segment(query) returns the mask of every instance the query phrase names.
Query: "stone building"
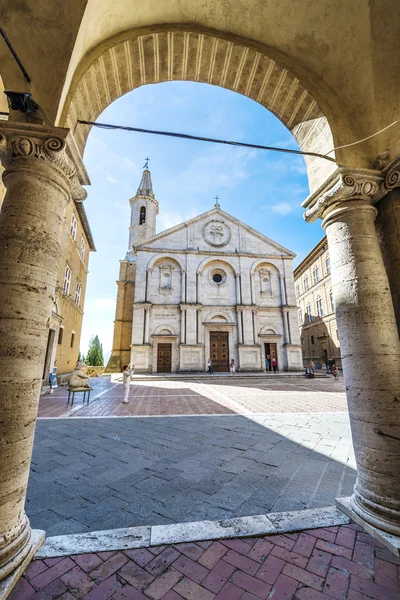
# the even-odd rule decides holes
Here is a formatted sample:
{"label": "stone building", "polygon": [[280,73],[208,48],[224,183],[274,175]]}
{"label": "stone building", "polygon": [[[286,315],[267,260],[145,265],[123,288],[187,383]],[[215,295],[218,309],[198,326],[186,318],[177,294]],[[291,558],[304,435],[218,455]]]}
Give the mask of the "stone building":
{"label": "stone building", "polygon": [[[113,101],[141,85],[180,80],[213,84],[246,96],[274,113],[293,135],[306,158],[310,195],[303,203],[307,223],[320,219],[329,243],[333,290],[347,397],[357,466],[357,483],[349,502],[351,515],[381,535],[387,545],[400,539],[400,402],[400,340],[400,124],[398,120],[400,96],[399,58],[400,3],[387,0],[358,0],[333,4],[331,0],[299,3],[295,19],[292,0],[246,0],[225,0],[134,2],[130,0],[69,0],[9,2],[2,12],[2,26],[24,66],[24,73],[6,43],[0,44],[1,78],[13,99],[6,120],[0,122],[0,155],[6,192],[0,216],[0,403],[1,419],[0,454],[7,459],[0,462],[0,580],[6,595],[44,538],[30,527],[24,506],[50,320],[56,286],[65,207],[73,200],[83,201],[86,194],[81,186],[89,184],[82,159],[91,125]],[[27,81],[35,104],[26,95]]]}
{"label": "stone building", "polygon": [[128,253],[120,265],[113,348],[107,370],[119,371],[124,363],[134,363],[136,372],[176,372],[205,371],[208,357],[212,358],[214,371],[229,371],[229,363],[232,358],[240,371],[265,371],[266,357],[277,359],[279,370],[298,370],[302,366],[294,291],[292,263],[295,254],[221,210],[217,201],[213,209],[156,235],[156,222],[159,206],[153,192],[150,172],[146,167],[136,194],[130,201],[131,217]]}
{"label": "stone building", "polygon": [[308,365],[311,359],[315,362],[324,363],[328,360],[334,360],[337,366],[341,368],[341,356],[331,278],[331,265],[326,235],[312,250],[298,266],[294,272],[296,301],[298,308],[298,317],[304,366]]}
{"label": "stone building", "polygon": [[43,373],[43,384],[48,384],[50,370],[55,366],[59,375],[71,372],[75,367],[78,357],[81,333],[89,258],[89,253],[96,250],[85,210],[81,202],[70,202],[65,211],[61,247],[61,255],[58,266],[56,290],[51,317]]}

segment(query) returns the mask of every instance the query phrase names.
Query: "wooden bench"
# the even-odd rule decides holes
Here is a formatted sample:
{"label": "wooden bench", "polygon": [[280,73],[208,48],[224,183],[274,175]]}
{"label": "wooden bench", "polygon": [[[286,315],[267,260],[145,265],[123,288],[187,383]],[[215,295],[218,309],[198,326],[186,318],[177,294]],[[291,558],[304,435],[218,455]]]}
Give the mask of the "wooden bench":
{"label": "wooden bench", "polygon": [[72,393],[71,409],[73,406],[75,393],[83,393],[83,404],[85,404],[86,398],[86,392],[88,395],[87,400],[87,404],[89,404],[90,398],[90,393],[93,389],[92,387],[88,387],[72,388],[68,387],[68,400],[67,404],[69,404],[71,395]]}

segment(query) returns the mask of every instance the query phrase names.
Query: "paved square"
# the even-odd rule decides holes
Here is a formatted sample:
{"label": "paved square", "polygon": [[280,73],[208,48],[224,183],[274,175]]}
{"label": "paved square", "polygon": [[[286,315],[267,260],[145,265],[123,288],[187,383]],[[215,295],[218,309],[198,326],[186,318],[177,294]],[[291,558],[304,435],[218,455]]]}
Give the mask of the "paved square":
{"label": "paved square", "polygon": [[73,409],[67,408],[65,388],[42,398],[39,415],[58,414],[58,418],[38,419],[26,508],[33,527],[46,529],[48,535],[100,530],[119,527],[214,519],[333,505],[335,497],[350,495],[355,481],[355,467],[343,385],[330,379],[306,381],[300,377],[271,379],[201,379],[182,381],[137,381],[131,387],[131,404],[122,406],[122,386],[104,378],[94,381],[93,400],[88,407],[77,401]]}
{"label": "paved square", "polygon": [[56,598],[63,600],[83,599],[88,600],[254,600],[266,599],[275,600],[400,600],[400,561],[379,543],[361,530],[357,525],[351,524],[282,535],[264,536],[242,539],[223,539],[216,541],[194,542],[117,551],[84,554],[32,561],[11,595],[9,600],[34,600]]}

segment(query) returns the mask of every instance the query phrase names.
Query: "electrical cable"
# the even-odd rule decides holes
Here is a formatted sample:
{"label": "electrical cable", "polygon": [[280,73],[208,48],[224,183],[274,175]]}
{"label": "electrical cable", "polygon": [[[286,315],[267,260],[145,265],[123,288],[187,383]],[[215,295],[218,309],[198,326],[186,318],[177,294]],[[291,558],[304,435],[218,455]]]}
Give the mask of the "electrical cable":
{"label": "electrical cable", "polygon": [[400,122],[400,118],[394,121],[394,122],[380,130],[369,136],[354,142],[340,146],[335,147],[330,150],[330,151],[326,153],[329,154],[339,149],[341,149],[353,146],[359,144],[372,138],[376,136],[385,131],[394,125]]}
{"label": "electrical cable", "polygon": [[32,81],[28,74],[24,66],[18,56],[11,43],[2,27],[0,25],[0,33],[14,58],[23,74],[25,80],[28,84]]}
{"label": "electrical cable", "polygon": [[104,129],[115,130],[122,130],[141,133],[145,133],[157,135],[200,141],[242,147],[293,154],[317,157],[331,162],[336,163],[335,159],[328,156],[313,152],[309,152],[275,147],[247,143],[230,140],[224,140],[174,132],[153,130],[126,126],[109,124],[83,120],[77,120],[78,124],[88,125]]}

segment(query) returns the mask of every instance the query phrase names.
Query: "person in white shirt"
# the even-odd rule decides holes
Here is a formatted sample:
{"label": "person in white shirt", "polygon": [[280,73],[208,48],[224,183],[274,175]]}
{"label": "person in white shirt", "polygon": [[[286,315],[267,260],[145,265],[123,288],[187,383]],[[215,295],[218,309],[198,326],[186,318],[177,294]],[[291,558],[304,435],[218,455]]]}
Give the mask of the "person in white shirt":
{"label": "person in white shirt", "polygon": [[131,378],[132,372],[128,365],[124,365],[122,374],[124,390],[124,394],[123,403],[129,403],[129,395]]}

